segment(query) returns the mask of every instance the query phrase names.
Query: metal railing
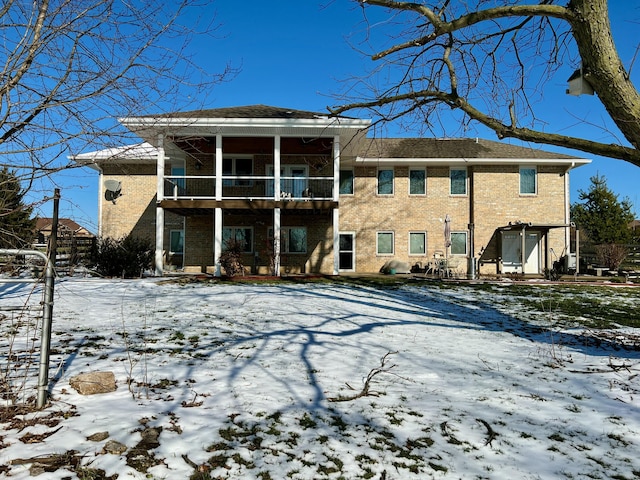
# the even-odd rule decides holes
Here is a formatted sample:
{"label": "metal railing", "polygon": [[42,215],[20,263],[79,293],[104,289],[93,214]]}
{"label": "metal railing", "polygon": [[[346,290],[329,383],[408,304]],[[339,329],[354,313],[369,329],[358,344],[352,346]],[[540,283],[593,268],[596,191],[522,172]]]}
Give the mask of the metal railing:
{"label": "metal railing", "polygon": [[[280,177],[280,191],[278,195],[275,188],[275,178],[271,176],[223,176],[221,199],[240,199],[291,200],[303,201],[316,200],[333,200],[334,181],[333,177]],[[167,176],[165,178],[163,195],[164,199],[187,200],[216,199],[216,176]]]}

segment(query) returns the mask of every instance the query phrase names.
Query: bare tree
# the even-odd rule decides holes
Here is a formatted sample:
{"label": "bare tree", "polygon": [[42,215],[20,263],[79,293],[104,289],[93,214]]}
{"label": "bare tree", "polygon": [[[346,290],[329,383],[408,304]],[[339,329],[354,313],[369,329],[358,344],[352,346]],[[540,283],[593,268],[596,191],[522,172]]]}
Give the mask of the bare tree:
{"label": "bare tree", "polygon": [[199,35],[213,36],[216,30],[209,15],[205,24],[199,25],[199,10],[209,3],[201,0],[179,0],[175,1],[139,0],[128,2],[117,0],[5,0],[0,7],[0,142],[0,166],[15,169],[28,186],[34,179],[68,167],[67,155],[102,141],[114,143],[113,135],[125,135],[114,119],[123,116],[155,113],[161,106],[166,109],[169,103],[184,106],[208,93],[212,86],[228,77],[233,71],[223,64],[220,71],[212,74],[199,69],[189,50],[190,42]]}
{"label": "bare tree", "polygon": [[[336,115],[355,109],[370,109],[381,121],[410,118],[431,129],[439,123],[442,109],[463,112],[458,118],[462,123],[477,122],[494,131],[500,139],[510,137],[529,142],[565,147],[593,154],[624,160],[640,167],[640,96],[630,77],[631,66],[625,68],[613,41],[607,0],[542,0],[529,4],[519,0],[474,0],[470,1],[426,0],[411,2],[388,0],[354,0],[361,5],[367,22],[371,12],[379,15],[381,6],[389,11],[386,20],[369,25],[366,42],[391,42],[376,47],[372,59],[379,63],[378,72],[386,76],[372,75],[353,86],[342,100],[345,104],[329,109]],[[557,74],[566,74],[567,65],[573,65],[594,90],[611,120],[619,130],[610,136],[620,136],[620,141],[602,142],[578,136],[551,133],[535,108],[544,100],[542,87]],[[383,29],[385,38],[376,37],[377,31]]]}

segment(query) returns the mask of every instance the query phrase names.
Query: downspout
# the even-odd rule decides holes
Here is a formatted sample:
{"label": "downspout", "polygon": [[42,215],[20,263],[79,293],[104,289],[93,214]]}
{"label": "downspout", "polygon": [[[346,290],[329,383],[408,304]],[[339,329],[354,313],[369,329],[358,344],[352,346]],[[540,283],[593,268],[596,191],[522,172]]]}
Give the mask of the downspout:
{"label": "downspout", "polygon": [[469,235],[469,251],[467,271],[467,279],[475,279],[476,273],[475,244],[475,209],[474,186],[474,167],[470,165],[469,170],[469,221],[468,225]]}

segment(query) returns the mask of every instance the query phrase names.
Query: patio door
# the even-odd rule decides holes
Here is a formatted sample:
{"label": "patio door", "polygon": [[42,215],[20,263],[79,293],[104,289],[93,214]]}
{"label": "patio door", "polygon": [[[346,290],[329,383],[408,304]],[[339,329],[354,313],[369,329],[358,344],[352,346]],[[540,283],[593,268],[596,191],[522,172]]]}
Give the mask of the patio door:
{"label": "patio door", "polygon": [[339,271],[355,271],[355,235],[352,233],[339,233]]}
{"label": "patio door", "polygon": [[540,273],[540,252],[539,248],[540,240],[540,234],[537,232],[525,232],[525,258],[524,273],[522,266],[522,232],[502,232],[502,253],[503,273],[517,273],[536,274]]}
{"label": "patio door", "polygon": [[[285,195],[289,194],[293,198],[301,198],[304,191],[307,187],[308,170],[306,165],[282,165],[280,173],[281,177],[280,186],[281,193]],[[268,181],[266,195],[270,197],[274,196],[273,181]],[[274,169],[273,165],[267,165],[267,176],[274,176]]]}

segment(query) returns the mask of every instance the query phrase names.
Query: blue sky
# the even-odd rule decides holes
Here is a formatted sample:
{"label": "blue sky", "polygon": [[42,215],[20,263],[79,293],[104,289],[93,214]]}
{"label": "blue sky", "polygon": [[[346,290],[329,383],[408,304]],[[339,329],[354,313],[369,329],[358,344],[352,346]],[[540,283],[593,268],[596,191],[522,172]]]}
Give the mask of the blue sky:
{"label": "blue sky", "polygon": [[[200,11],[201,18],[215,16],[215,22],[220,25],[215,38],[204,39],[190,45],[196,62],[209,71],[220,72],[228,62],[240,71],[232,80],[217,86],[200,102],[203,107],[211,108],[255,104],[264,104],[320,112],[337,103],[333,95],[344,90],[349,77],[364,75],[373,65],[372,61],[349,44],[365,32],[361,8],[350,0],[278,0],[274,2],[258,1],[217,0]],[[606,115],[596,96],[573,97],[565,94],[567,80],[576,65],[567,65],[560,78],[554,78],[548,83],[543,102],[538,107],[552,120],[548,126],[549,131],[569,134],[574,131],[590,135],[593,139],[606,141],[608,135],[596,126],[606,120]],[[588,190],[590,177],[597,174],[605,176],[609,187],[621,197],[628,197],[635,206],[636,213],[640,216],[640,168],[621,161],[594,157],[582,153],[550,147],[538,146],[546,150],[562,152],[593,160],[591,165],[578,168],[571,173],[571,201],[578,201],[578,190]],[[75,169],[59,175],[56,179],[62,189],[61,216],[72,218],[93,231],[97,231],[98,173],[88,169]],[[639,7],[629,9],[628,1],[610,0],[611,14],[615,39],[626,66],[630,64],[640,39],[638,31]],[[466,134],[496,141],[496,135],[481,127]],[[401,131],[391,124],[384,133],[388,136],[415,136],[417,132]],[[384,21],[383,10],[373,16],[374,21]],[[46,204],[40,213],[44,216],[51,215]],[[176,99],[168,99],[167,104],[180,105]]]}

